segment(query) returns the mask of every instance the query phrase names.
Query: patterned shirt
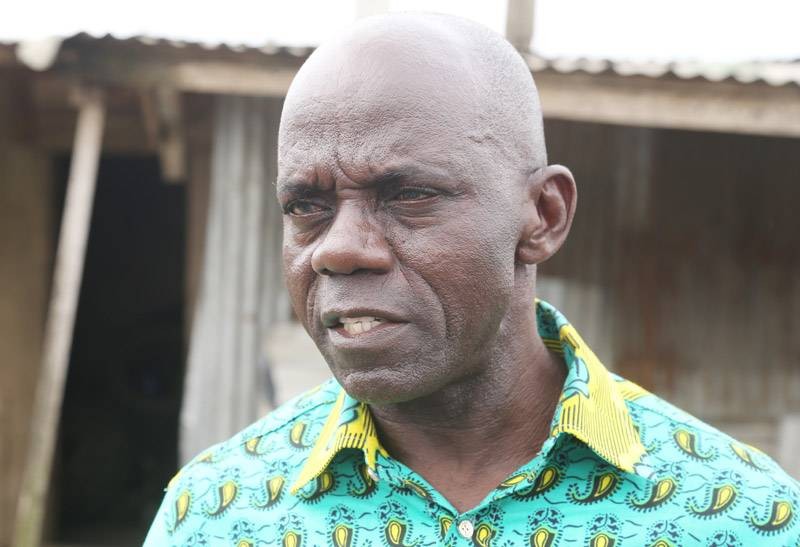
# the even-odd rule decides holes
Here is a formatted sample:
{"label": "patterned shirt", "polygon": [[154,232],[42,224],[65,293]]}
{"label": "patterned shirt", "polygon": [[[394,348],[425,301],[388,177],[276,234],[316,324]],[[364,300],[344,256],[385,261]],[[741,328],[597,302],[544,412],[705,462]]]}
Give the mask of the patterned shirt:
{"label": "patterned shirt", "polygon": [[349,397],[333,380],[291,401],[227,441],[194,458],[168,485],[164,499],[144,546],[362,546],[422,546],[643,547],[740,547],[761,546],[800,547],[800,486],[764,454],[733,439],[631,383],[607,371],[566,319],[548,303],[537,301],[539,333],[550,350],[562,355],[568,372],[548,437],[539,454],[504,480],[473,509],[460,513],[422,477],[394,458],[381,446],[368,406]]}

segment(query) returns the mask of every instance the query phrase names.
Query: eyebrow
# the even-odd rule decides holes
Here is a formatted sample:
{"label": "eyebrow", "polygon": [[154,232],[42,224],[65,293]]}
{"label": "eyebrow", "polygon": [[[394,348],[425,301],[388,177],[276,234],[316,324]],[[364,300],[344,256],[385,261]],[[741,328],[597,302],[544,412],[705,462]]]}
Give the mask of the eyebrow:
{"label": "eyebrow", "polygon": [[392,170],[380,174],[373,178],[368,183],[369,186],[384,186],[394,184],[413,177],[413,174],[408,172],[407,170]]}
{"label": "eyebrow", "polygon": [[309,181],[301,180],[293,180],[285,182],[278,181],[276,184],[279,194],[287,193],[293,195],[301,196],[301,197],[312,194],[319,190],[318,185]]}
{"label": "eyebrow", "polygon": [[441,168],[429,166],[422,167],[415,163],[413,164],[403,164],[376,176],[373,181],[374,184],[378,184],[400,182],[406,179],[443,179],[450,178],[445,170]]}
{"label": "eyebrow", "polygon": [[[365,180],[361,185],[366,187],[385,186],[396,184],[412,179],[441,179],[446,178],[445,172],[437,168],[423,168],[413,165],[401,165],[378,174]],[[297,196],[306,196],[324,191],[317,182],[305,179],[291,179],[284,181],[276,181],[279,193],[286,193]]]}

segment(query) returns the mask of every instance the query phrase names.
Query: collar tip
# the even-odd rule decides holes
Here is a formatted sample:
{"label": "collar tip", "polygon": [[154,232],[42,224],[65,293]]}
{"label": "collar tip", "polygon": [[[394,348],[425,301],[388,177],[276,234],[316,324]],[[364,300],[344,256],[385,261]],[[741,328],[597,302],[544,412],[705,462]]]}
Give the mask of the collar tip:
{"label": "collar tip", "polygon": [[631,472],[637,476],[649,481],[657,481],[656,473],[653,467],[651,467],[645,460],[641,460],[631,466]]}
{"label": "collar tip", "polygon": [[290,487],[289,490],[292,495],[295,495],[309,483],[315,477],[301,474]]}

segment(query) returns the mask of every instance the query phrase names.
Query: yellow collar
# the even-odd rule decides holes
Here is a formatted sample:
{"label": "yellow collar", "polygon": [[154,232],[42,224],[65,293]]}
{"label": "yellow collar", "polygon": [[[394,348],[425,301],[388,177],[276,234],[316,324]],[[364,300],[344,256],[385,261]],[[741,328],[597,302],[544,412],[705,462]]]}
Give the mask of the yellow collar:
{"label": "yellow collar", "polygon": [[555,348],[554,340],[543,339],[551,350],[564,355],[568,368],[568,373],[554,418],[551,433],[554,437],[561,433],[568,433],[582,441],[607,462],[624,471],[648,475],[650,470],[639,467],[646,452],[627,408],[626,400],[633,400],[647,394],[644,389],[629,381],[618,381],[607,370],[570,324],[566,323],[559,328],[559,339]]}
{"label": "yellow collar", "polygon": [[377,454],[388,455],[379,442],[373,419],[367,405],[351,398],[342,388],[330,413],[296,481],[291,488],[291,492],[295,493],[302,487],[322,474],[337,454],[343,449],[350,448],[361,450],[369,473],[376,477],[376,464]]}
{"label": "yellow collar", "polygon": [[[568,371],[566,380],[552,424],[551,436],[568,433],[582,441],[604,460],[626,472],[647,474],[646,467],[640,467],[645,450],[628,411],[625,400],[633,400],[648,393],[632,382],[616,380],[607,370],[561,313],[546,302],[537,300],[537,314],[539,333],[548,349],[563,355]],[[305,464],[291,489],[293,493],[321,475],[339,452],[346,448],[361,449],[369,475],[377,476],[376,462],[378,453],[389,456],[379,442],[373,419],[367,405],[352,398],[342,389]]]}

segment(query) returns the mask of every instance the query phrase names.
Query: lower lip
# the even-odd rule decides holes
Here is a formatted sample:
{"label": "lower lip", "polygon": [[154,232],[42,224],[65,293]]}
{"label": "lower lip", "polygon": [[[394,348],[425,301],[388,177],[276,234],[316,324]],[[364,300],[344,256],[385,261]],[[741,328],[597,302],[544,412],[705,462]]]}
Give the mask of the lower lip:
{"label": "lower lip", "polygon": [[356,348],[362,346],[378,346],[390,341],[389,339],[400,333],[409,323],[387,322],[381,322],[380,324],[365,332],[350,334],[341,326],[328,329],[329,337],[331,341],[335,346],[345,348]]}

